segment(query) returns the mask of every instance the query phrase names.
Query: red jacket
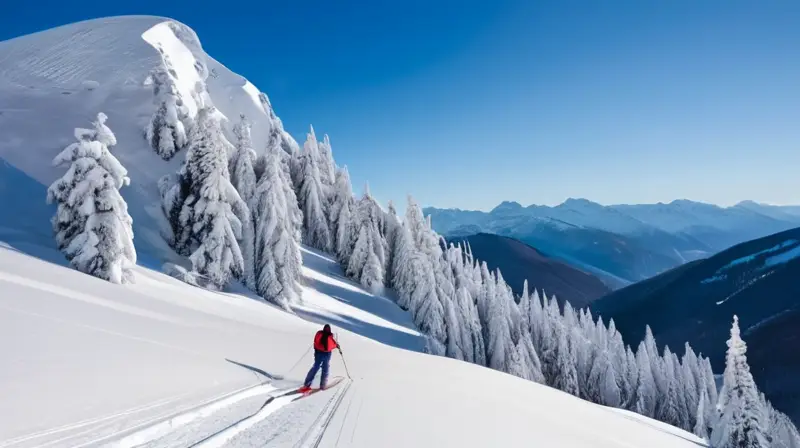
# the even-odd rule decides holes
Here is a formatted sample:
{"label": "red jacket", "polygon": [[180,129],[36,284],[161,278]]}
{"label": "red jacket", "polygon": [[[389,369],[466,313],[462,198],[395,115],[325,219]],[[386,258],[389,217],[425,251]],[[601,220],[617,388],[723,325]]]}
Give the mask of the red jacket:
{"label": "red jacket", "polygon": [[337,348],[338,348],[338,344],[335,340],[332,334],[329,334],[327,340],[327,346],[323,346],[322,341],[323,331],[321,330],[316,333],[314,340],[314,349],[318,351],[325,352],[330,352]]}

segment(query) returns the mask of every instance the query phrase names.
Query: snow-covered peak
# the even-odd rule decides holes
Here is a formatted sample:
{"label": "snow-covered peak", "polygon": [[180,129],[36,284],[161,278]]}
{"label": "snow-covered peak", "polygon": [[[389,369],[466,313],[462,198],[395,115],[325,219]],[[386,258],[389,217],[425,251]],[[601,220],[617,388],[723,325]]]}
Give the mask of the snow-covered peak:
{"label": "snow-covered peak", "polygon": [[693,210],[721,210],[722,208],[717,205],[684,199],[675,199],[667,205],[674,209]]}
{"label": "snow-covered peak", "polygon": [[597,203],[584,198],[572,198],[570,197],[557,207],[571,208],[575,209],[580,208],[593,208],[591,209],[603,208],[603,206]]}
{"label": "snow-covered peak", "polygon": [[489,212],[492,214],[518,214],[523,212],[524,208],[521,204],[515,201],[504,201]]}
{"label": "snow-covered peak", "polygon": [[628,234],[641,233],[649,230],[648,226],[638,220],[609,207],[581,198],[570,198],[561,204],[550,209],[548,215],[556,219],[584,227],[596,228],[615,233]]}
{"label": "snow-covered peak", "polygon": [[[152,16],[121,16],[84,21],[0,42],[0,132],[3,142],[0,146],[0,160],[5,161],[19,175],[28,178],[31,191],[15,192],[33,198],[33,204],[25,204],[27,214],[51,214],[44,201],[44,188],[62,174],[60,169],[52,167],[50,161],[72,138],[74,128],[88,126],[100,111],[108,116],[107,124],[117,137],[116,156],[129,172],[131,187],[122,192],[134,222],[137,251],[163,261],[173,255],[158,231],[165,225],[158,203],[157,180],[165,174],[174,173],[185,154],[179,153],[169,162],[163,161],[150,147],[144,137],[144,130],[155,110],[152,74],[157,70],[166,71],[189,115],[195,115],[199,107],[212,104],[224,120],[223,127],[230,141],[234,141],[232,129],[243,113],[252,125],[253,150],[263,153],[269,134],[276,130],[289,147],[297,147],[296,142],[286,132],[265,95],[243,77],[231,71],[204,52],[200,39],[190,27],[168,18]],[[14,217],[26,215],[9,210],[0,220],[0,228],[15,227]],[[50,234],[45,221],[40,232]]]}

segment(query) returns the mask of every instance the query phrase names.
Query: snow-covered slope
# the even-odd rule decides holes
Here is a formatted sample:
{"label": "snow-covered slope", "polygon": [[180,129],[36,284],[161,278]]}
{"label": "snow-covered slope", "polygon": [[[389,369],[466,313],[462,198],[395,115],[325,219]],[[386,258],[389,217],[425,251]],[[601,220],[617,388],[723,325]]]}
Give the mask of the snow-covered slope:
{"label": "snow-covered slope", "polygon": [[[53,248],[49,221],[39,218],[54,213],[45,203],[46,189],[65,169],[51,166],[52,157],[72,141],[74,127],[88,127],[99,111],[108,114],[108,125],[117,136],[118,145],[111,150],[128,170],[132,185],[121,190],[133,219],[136,248],[141,262],[155,265],[171,258],[172,251],[166,246],[158,230],[165,224],[158,202],[157,180],[165,174],[174,172],[183,159],[182,153],[165,163],[146,143],[142,133],[155,108],[152,88],[148,83],[149,73],[169,60],[182,99],[191,113],[195,113],[199,103],[210,98],[216,108],[233,122],[243,113],[251,120],[254,149],[262,152],[268,135],[275,128],[295,145],[272,110],[266,97],[244,78],[232,72],[203,52],[198,36],[185,25],[164,18],[147,16],[128,16],[90,20],[0,42],[0,152],[1,192],[5,211],[0,218],[0,238],[28,245],[44,244]],[[27,226],[29,231],[21,235],[16,229]]]}
{"label": "snow-covered slope", "polygon": [[[295,403],[278,402],[253,418],[270,393],[300,382],[310,362],[309,339],[319,326],[248,297],[193,288],[161,274],[139,267],[135,286],[117,286],[23,254],[7,247],[0,249],[0,348],[5,360],[0,375],[0,447],[109,445],[113,442],[149,442],[148,446],[189,446],[218,432],[205,446],[227,441],[227,446],[290,446],[321,427],[326,411],[339,402],[326,426],[320,446],[515,446],[535,444],[564,447],[697,447],[695,437],[669,426],[625,412],[594,405],[557,390],[474,365],[404,349],[420,348],[421,341],[406,315],[384,299],[374,297],[340,278],[337,266],[320,254],[305,251],[306,304],[300,314],[333,320],[353,381]],[[337,355],[332,364],[333,375],[345,375],[344,366]],[[203,404],[223,397],[228,400],[202,408]],[[233,430],[222,430],[243,419]]]}
{"label": "snow-covered slope", "polygon": [[[164,221],[157,199],[156,180],[175,170],[183,154],[165,163],[146,144],[141,134],[154,109],[148,74],[169,59],[177,87],[190,112],[209,100],[230,120],[244,113],[253,124],[253,143],[261,151],[270,132],[281,132],[292,145],[263,93],[204,53],[196,34],[182,24],[157,17],[118,17],[78,23],[0,43],[0,232],[0,354],[0,447],[164,446],[285,446],[320,438],[322,446],[509,446],[539,442],[546,446],[581,447],[666,447],[697,446],[694,436],[654,421],[594,405],[559,391],[482,367],[420,353],[423,341],[408,315],[387,298],[373,296],[345,279],[337,265],[325,255],[305,249],[303,302],[294,316],[239,291],[219,293],[194,288],[156,271],[174,256],[159,234]],[[49,219],[54,210],[45,203],[45,189],[63,170],[51,166],[51,159],[72,140],[73,127],[86,126],[102,110],[119,143],[112,151],[128,170],[132,185],[121,189],[132,217],[139,262],[135,285],[114,285],[67,268],[54,243]],[[300,382],[310,362],[310,338],[323,320],[336,327],[352,378],[335,389],[290,404],[285,397],[269,401],[269,397]],[[335,376],[347,372],[340,357],[332,365]]]}

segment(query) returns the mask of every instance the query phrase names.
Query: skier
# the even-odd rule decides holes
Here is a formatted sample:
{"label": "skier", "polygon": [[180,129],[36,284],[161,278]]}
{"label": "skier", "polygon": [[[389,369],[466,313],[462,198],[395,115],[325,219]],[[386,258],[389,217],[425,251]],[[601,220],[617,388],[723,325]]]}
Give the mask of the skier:
{"label": "skier", "polygon": [[338,348],[341,353],[341,348],[337,342],[333,337],[330,325],[326,324],[323,329],[315,334],[314,341],[314,363],[308,373],[303,386],[299,391],[304,392],[311,390],[311,385],[317,372],[321,368],[320,389],[325,389],[327,383],[329,368],[329,364],[333,350]]}

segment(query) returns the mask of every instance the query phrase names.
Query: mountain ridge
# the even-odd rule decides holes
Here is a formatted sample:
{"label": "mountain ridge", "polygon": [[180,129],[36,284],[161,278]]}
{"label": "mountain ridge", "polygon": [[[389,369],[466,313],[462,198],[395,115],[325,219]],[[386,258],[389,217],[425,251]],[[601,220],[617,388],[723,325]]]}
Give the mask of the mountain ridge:
{"label": "mountain ridge", "polygon": [[[487,232],[518,239],[582,270],[589,270],[602,276],[608,285],[615,288],[646,279],[687,262],[705,258],[739,243],[800,226],[800,206],[773,206],[746,201],[727,207],[683,199],[677,199],[669,203],[628,205],[624,204],[606,206],[581,198],[570,198],[555,206],[530,205],[525,207],[514,201],[504,201],[489,212],[427,207],[422,211],[431,217],[432,225],[437,232],[450,237]],[[619,258],[629,252],[627,260]]]}

